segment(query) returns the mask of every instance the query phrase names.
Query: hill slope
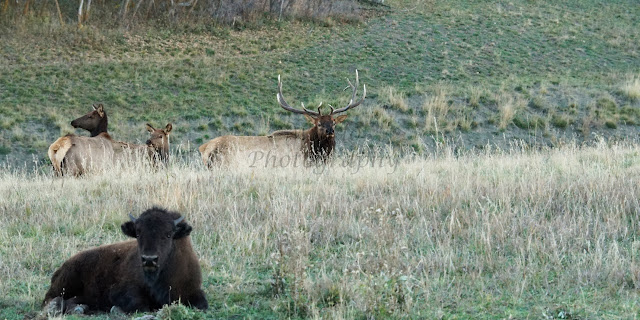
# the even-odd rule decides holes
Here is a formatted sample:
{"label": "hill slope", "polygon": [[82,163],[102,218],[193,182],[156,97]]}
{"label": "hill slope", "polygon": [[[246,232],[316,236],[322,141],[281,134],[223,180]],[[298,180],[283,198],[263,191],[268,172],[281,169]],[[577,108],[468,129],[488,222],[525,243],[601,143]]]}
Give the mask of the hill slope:
{"label": "hill slope", "polygon": [[275,97],[277,74],[282,74],[285,95],[290,103],[343,105],[350,96],[341,90],[357,68],[369,92],[365,104],[350,112],[348,121],[338,130],[339,145],[386,144],[428,151],[434,142],[443,140],[469,149],[490,144],[506,146],[513,138],[550,146],[568,140],[590,140],[594,134],[636,140],[640,121],[640,8],[632,1],[567,1],[562,6],[538,1],[514,1],[507,4],[478,2],[394,1],[387,7],[365,7],[362,12],[374,14],[356,25],[330,21],[319,23],[262,21],[260,26],[242,30],[220,27],[181,29],[140,27],[132,30],[106,29],[91,24],[82,29],[53,27],[36,23],[4,30],[0,44],[0,152],[7,163],[44,158],[47,146],[61,134],[72,131],[69,121],[87,112],[91,103],[103,102],[110,116],[110,130],[117,139],[132,141],[145,139],[144,122],[160,125],[173,121],[175,130],[173,142],[192,153],[201,142],[221,134],[264,134],[276,129],[306,127],[303,118],[279,109]]}

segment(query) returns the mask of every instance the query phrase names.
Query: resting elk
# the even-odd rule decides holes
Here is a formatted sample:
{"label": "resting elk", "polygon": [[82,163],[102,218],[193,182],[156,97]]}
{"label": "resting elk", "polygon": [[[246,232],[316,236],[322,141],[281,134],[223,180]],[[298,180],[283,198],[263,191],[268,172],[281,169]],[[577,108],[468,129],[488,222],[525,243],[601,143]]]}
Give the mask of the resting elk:
{"label": "resting elk", "polygon": [[307,130],[284,130],[276,131],[267,136],[236,136],[228,135],[215,138],[200,146],[199,150],[205,165],[211,166],[215,163],[229,162],[230,155],[243,151],[274,150],[285,148],[294,149],[303,154],[305,160],[326,162],[330,156],[335,146],[335,125],[344,121],[348,115],[333,116],[359,106],[366,98],[366,85],[363,85],[363,94],[361,99],[356,100],[357,90],[359,83],[359,77],[356,69],[356,75],[355,86],[347,79],[349,86],[352,90],[352,96],[347,106],[337,109],[330,107],[331,111],[327,114],[322,114],[321,110],[322,102],[318,108],[317,112],[308,110],[303,105],[301,110],[291,107],[285,100],[282,93],[282,81],[278,75],[278,87],[277,100],[280,106],[286,110],[298,114],[302,114],[313,126]]}
{"label": "resting elk", "polygon": [[121,225],[122,232],[134,240],[105,245],[78,253],[67,260],[54,273],[51,279],[51,285],[45,296],[43,303],[44,311],[51,317],[66,313],[89,313],[100,311],[146,312],[158,309],[165,305],[176,301],[203,310],[209,307],[201,286],[202,281],[200,266],[189,237],[192,228],[179,213],[171,212],[161,208],[154,207],[145,211],[137,219],[130,214],[130,220]]}
{"label": "resting elk", "polygon": [[56,175],[67,175],[78,176],[90,171],[102,169],[112,165],[117,161],[124,161],[147,156],[155,165],[168,162],[169,156],[169,141],[168,136],[172,129],[170,122],[164,129],[156,129],[149,124],[145,125],[151,136],[144,145],[139,145],[116,141],[106,132],[101,133],[94,137],[88,137],[73,135],[66,135],[56,140],[48,149],[48,155],[54,168]]}

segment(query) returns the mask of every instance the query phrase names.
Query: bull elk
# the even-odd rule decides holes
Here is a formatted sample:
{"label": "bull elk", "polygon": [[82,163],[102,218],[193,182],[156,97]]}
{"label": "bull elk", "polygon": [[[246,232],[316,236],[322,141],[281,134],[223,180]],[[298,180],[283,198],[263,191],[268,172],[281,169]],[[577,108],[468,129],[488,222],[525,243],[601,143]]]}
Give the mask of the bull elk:
{"label": "bull elk", "polygon": [[202,280],[200,266],[189,237],[192,228],[179,213],[171,212],[161,208],[154,207],[145,211],[137,218],[130,214],[130,220],[121,225],[122,232],[133,240],[106,245],[80,252],[65,261],[60,268],[55,271],[51,279],[51,285],[43,301],[44,311],[50,316],[56,316],[67,313],[76,313],[80,314],[98,311],[110,311],[117,310],[127,312],[156,310],[167,304],[177,302],[203,310],[208,308],[208,303],[201,288]]}
{"label": "bull elk", "polygon": [[151,134],[145,145],[132,144],[113,140],[109,134],[105,132],[101,133],[94,137],[88,137],[73,135],[66,135],[56,140],[47,150],[56,175],[67,175],[78,176],[90,171],[103,168],[112,164],[116,161],[122,161],[131,158],[137,159],[147,155],[153,164],[166,163],[169,158],[169,141],[168,136],[172,129],[170,122],[164,129],[156,129],[148,123],[145,128]]}
{"label": "bull elk", "polygon": [[361,99],[356,100],[359,77],[356,69],[355,85],[346,79],[352,92],[351,98],[347,106],[337,109],[330,106],[331,110],[328,114],[323,115],[321,110],[322,102],[318,107],[317,112],[306,109],[303,104],[302,109],[292,108],[284,98],[282,92],[282,81],[278,75],[278,92],[276,96],[279,105],[286,110],[298,114],[302,114],[314,126],[307,130],[282,130],[276,131],[267,136],[236,136],[228,135],[215,138],[198,147],[205,165],[210,166],[214,163],[220,163],[228,160],[231,153],[250,150],[269,150],[285,148],[296,149],[301,152],[306,160],[327,162],[335,146],[335,125],[344,121],[348,115],[333,116],[356,107],[362,103],[366,96],[366,85],[363,85],[363,94]]}

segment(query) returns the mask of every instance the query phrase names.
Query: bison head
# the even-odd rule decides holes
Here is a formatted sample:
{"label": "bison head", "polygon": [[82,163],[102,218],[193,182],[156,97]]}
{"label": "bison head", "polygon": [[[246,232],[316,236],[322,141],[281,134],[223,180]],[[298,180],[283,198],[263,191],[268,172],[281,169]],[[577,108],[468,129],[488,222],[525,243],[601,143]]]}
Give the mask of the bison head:
{"label": "bison head", "polygon": [[183,221],[184,217],[177,213],[154,207],[144,212],[137,219],[130,214],[131,220],[122,224],[121,228],[124,234],[137,239],[138,249],[140,256],[141,266],[146,279],[151,282],[155,282],[158,276],[163,270],[171,256],[174,248],[174,240],[188,236],[193,228],[190,225]]}

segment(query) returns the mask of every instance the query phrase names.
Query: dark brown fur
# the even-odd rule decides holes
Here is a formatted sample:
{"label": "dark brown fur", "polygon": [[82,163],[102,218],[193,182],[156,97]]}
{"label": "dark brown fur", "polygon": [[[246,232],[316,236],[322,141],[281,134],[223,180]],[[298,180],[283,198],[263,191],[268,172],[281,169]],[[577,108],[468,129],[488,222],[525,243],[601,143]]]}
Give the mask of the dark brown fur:
{"label": "dark brown fur", "polygon": [[[180,214],[155,207],[146,211],[137,219],[123,223],[121,229],[126,235],[138,239],[98,247],[78,253],[65,262],[52,276],[50,289],[46,293],[43,303],[49,313],[69,313],[79,306],[84,306],[84,311],[108,311],[115,307],[127,312],[156,310],[167,304],[177,301],[201,309],[207,309],[208,305],[201,287],[201,273],[199,263],[191,244],[189,236],[192,227],[184,221],[179,221]],[[154,261],[148,257],[155,257]]]}
{"label": "dark brown fur", "polygon": [[79,128],[84,129],[90,132],[90,136],[94,137],[102,133],[106,133],[108,129],[108,118],[106,113],[102,104],[99,104],[96,108],[95,104],[92,111],[72,121],[71,124],[74,128]]}
{"label": "dark brown fur", "polygon": [[342,115],[334,118],[332,115],[323,115],[316,117],[305,115],[308,121],[313,124],[313,127],[307,130],[282,130],[273,132],[270,136],[288,136],[295,137],[302,140],[302,151],[306,159],[316,161],[327,161],[329,158],[335,146],[335,125],[345,120],[348,115]]}

